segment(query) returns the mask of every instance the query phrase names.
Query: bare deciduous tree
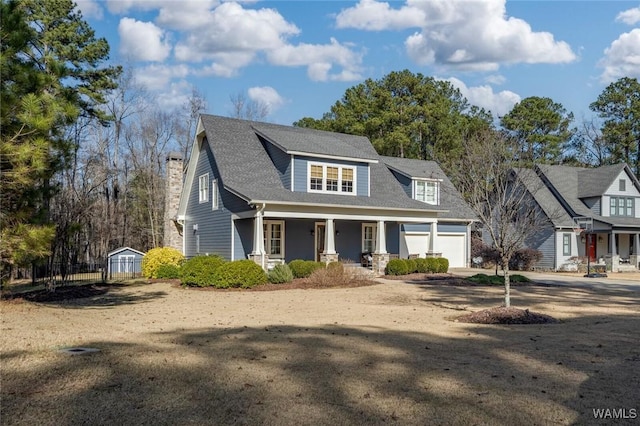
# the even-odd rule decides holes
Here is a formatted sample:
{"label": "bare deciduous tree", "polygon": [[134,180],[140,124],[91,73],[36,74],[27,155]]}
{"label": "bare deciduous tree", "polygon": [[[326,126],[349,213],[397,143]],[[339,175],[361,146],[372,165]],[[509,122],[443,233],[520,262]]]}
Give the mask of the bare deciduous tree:
{"label": "bare deciduous tree", "polygon": [[231,95],[230,98],[233,108],[231,114],[234,118],[257,121],[264,120],[269,115],[270,111],[269,105],[263,102],[252,100],[247,100],[245,95],[241,91],[235,95]]}
{"label": "bare deciduous tree", "polygon": [[482,131],[468,138],[463,155],[459,161],[453,179],[457,187],[482,224],[484,234],[497,250],[504,271],[505,293],[504,305],[510,307],[510,291],[509,262],[515,253],[524,246],[526,240],[532,237],[550,223],[549,217],[540,209],[533,197],[541,187],[540,181],[533,170],[521,168],[513,154],[518,148],[516,143],[503,134],[493,131]]}

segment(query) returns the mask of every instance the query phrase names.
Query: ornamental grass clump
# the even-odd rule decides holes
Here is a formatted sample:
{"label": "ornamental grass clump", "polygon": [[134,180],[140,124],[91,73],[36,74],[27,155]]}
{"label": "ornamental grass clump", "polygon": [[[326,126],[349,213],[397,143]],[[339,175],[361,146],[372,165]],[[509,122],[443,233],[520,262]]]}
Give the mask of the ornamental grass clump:
{"label": "ornamental grass clump", "polygon": [[292,272],[290,268],[287,264],[279,264],[274,266],[274,268],[268,272],[268,279],[270,283],[276,284],[287,283],[293,281],[294,277]]}
{"label": "ornamental grass clump", "polygon": [[170,247],[164,247],[160,248],[155,248],[148,251],[142,259],[141,268],[143,276],[147,278],[158,278],[158,269],[163,265],[173,265],[177,267],[184,261],[184,257],[180,251]]}

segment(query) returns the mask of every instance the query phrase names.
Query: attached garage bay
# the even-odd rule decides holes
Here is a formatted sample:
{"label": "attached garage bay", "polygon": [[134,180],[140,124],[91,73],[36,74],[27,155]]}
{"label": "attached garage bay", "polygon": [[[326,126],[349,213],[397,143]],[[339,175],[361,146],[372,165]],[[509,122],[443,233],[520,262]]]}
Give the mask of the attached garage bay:
{"label": "attached garage bay", "polygon": [[470,258],[468,239],[469,235],[468,230],[468,225],[464,223],[445,223],[439,222],[437,226],[438,233],[435,241],[431,241],[431,224],[403,224],[401,228],[399,254],[401,258],[407,258],[413,256],[425,257],[429,253],[439,253],[444,257],[448,259],[450,267],[467,267],[469,256]]}

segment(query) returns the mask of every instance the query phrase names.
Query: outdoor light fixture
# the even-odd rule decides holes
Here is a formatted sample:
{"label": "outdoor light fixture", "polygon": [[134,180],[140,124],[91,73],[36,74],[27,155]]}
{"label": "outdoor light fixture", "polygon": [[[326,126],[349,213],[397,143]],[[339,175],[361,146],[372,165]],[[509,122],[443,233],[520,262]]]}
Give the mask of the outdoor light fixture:
{"label": "outdoor light fixture", "polygon": [[198,231],[198,224],[194,224],[193,227],[193,231],[195,231],[193,232]]}
{"label": "outdoor light fixture", "polygon": [[315,233],[313,229],[310,230],[310,235],[313,236],[314,236]]}
{"label": "outdoor light fixture", "polygon": [[335,233],[337,237],[338,236],[340,235],[340,231],[338,230],[337,229]]}

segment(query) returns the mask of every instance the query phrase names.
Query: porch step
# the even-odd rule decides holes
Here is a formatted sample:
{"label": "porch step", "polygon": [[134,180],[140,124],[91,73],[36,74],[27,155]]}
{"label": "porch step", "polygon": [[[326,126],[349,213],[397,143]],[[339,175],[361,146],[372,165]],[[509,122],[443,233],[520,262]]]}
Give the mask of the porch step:
{"label": "porch step", "polygon": [[365,276],[370,277],[375,277],[376,275],[373,271],[372,269],[366,268],[357,263],[345,263],[343,264],[345,268],[349,268],[351,270],[356,274]]}

